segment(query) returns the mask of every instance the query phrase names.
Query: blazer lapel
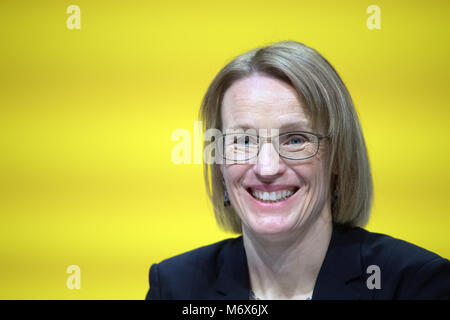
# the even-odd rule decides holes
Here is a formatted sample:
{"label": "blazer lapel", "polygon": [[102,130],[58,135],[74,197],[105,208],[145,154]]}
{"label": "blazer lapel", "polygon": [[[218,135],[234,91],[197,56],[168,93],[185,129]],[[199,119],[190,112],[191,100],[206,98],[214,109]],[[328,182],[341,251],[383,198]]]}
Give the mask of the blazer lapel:
{"label": "blazer lapel", "polygon": [[[343,226],[334,224],[332,235],[328,249],[317,279],[314,290],[312,300],[355,300],[359,298],[362,284],[361,277],[360,241],[358,232],[351,232],[351,230]],[[248,300],[250,287],[247,260],[242,235],[230,243],[230,245],[225,247],[218,258],[218,276],[215,285],[215,291],[213,299],[242,300]]]}
{"label": "blazer lapel", "polygon": [[358,232],[352,232],[350,228],[334,224],[331,240],[323,263],[320,270],[315,286],[312,299],[315,300],[355,300],[360,298],[361,286],[362,286],[361,277],[362,272],[361,267],[360,247],[361,245]]}
{"label": "blazer lapel", "polygon": [[218,258],[218,264],[219,268],[218,277],[215,285],[216,293],[216,299],[239,300],[249,300],[249,277],[247,261],[242,236],[241,236],[233,240],[230,246],[226,246]]}

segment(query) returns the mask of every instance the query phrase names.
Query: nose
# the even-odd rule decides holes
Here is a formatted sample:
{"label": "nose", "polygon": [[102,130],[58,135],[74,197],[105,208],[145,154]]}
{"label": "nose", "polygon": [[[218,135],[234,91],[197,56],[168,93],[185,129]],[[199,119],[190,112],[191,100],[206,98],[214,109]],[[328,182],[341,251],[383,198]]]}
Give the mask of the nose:
{"label": "nose", "polygon": [[281,161],[278,153],[273,144],[269,142],[265,142],[265,143],[261,145],[257,159],[256,163],[253,168],[255,174],[263,179],[268,180],[272,179],[280,175],[285,171],[286,167],[283,161]]}

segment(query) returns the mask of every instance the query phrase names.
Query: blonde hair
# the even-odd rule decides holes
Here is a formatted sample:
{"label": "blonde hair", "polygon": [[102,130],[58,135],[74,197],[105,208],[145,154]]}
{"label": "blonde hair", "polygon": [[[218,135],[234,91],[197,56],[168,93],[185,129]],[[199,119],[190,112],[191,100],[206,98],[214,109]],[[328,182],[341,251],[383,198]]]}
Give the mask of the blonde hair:
{"label": "blonde hair", "polygon": [[[328,61],[312,48],[295,41],[282,41],[263,47],[251,50],[235,58],[219,71],[207,90],[201,105],[200,114],[205,130],[212,128],[222,130],[221,107],[223,97],[227,89],[236,81],[250,76],[255,73],[263,73],[288,83],[294,88],[305,103],[307,113],[314,129],[326,132],[329,137],[329,165],[333,174],[330,178],[330,189],[333,195],[331,207],[333,222],[353,226],[363,226],[367,224],[371,209],[373,194],[372,180],[368,156],[359,120],[350,95],[342,80]],[[232,207],[225,207],[223,202],[224,186],[219,163],[208,164],[204,162],[204,176],[207,192],[213,206],[217,223],[223,230],[236,233],[242,233],[241,220]]]}

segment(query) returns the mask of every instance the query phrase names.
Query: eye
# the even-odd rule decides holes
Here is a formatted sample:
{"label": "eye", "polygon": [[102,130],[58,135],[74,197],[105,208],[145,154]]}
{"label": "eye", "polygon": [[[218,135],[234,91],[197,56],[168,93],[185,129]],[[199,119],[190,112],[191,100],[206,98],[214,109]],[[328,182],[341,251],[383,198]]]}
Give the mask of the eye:
{"label": "eye", "polygon": [[304,140],[300,137],[297,136],[295,137],[290,138],[288,142],[291,144],[300,144],[304,142]]}
{"label": "eye", "polygon": [[236,144],[243,146],[251,146],[257,143],[255,138],[249,135],[241,135],[243,136],[236,137],[235,140],[235,144]]}
{"label": "eye", "polygon": [[285,144],[290,145],[299,145],[303,144],[308,141],[307,138],[299,134],[294,134],[296,135],[290,135],[286,137],[286,139]]}

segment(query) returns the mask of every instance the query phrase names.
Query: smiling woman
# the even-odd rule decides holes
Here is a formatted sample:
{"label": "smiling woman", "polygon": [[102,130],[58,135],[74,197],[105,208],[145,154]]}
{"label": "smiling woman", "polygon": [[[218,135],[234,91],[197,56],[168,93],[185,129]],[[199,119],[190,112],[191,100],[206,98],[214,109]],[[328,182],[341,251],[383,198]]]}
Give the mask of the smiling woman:
{"label": "smiling woman", "polygon": [[217,222],[224,229],[241,235],[173,257],[151,267],[148,299],[435,299],[448,298],[450,294],[450,264],[448,260],[424,249],[386,235],[371,233],[363,229],[369,218],[372,200],[372,180],[367,152],[360,124],[350,95],[341,79],[331,65],[315,50],[297,42],[286,41],[249,51],[233,60],[221,70],[210,85],[202,103],[201,114],[206,129],[218,129],[224,134],[212,142],[223,161],[216,163],[206,163],[204,168],[206,188],[212,202]]}
{"label": "smiling woman", "polygon": [[[280,241],[282,237],[291,235],[294,230],[306,226],[310,220],[321,217],[321,221],[328,221],[331,228],[331,214],[329,206],[325,205],[328,199],[330,173],[326,155],[326,145],[319,146],[319,140],[315,139],[312,153],[293,152],[294,160],[281,158],[280,149],[286,153],[301,136],[301,130],[313,131],[305,112],[304,104],[291,86],[278,79],[259,73],[255,73],[232,84],[225,94],[222,105],[222,118],[223,130],[242,127],[242,123],[251,124],[253,128],[263,128],[281,130],[288,124],[298,123],[297,132],[289,141],[285,141],[276,149],[272,143],[263,143],[258,146],[257,160],[252,163],[235,162],[220,167],[233,208],[242,222],[241,227],[246,240],[257,234],[272,235],[270,242]],[[283,192],[290,197],[282,198]]]}

